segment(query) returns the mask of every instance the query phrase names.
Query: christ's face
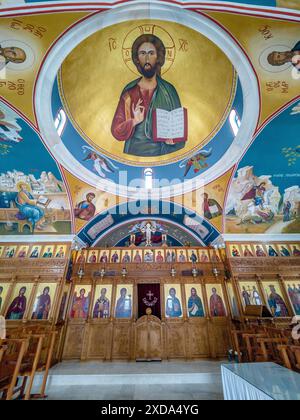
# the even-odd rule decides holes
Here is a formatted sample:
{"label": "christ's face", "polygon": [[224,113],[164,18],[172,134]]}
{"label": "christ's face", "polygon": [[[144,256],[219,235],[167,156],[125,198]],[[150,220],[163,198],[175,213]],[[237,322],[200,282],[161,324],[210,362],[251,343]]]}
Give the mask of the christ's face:
{"label": "christ's face", "polygon": [[147,78],[149,78],[153,77],[156,72],[157,62],[157,51],[155,47],[152,43],[145,42],[139,47],[138,52],[138,61],[140,65],[140,70],[143,75]]}
{"label": "christ's face", "polygon": [[193,297],[196,296],[197,292],[196,294],[196,289],[194,288],[191,289],[191,294]]}

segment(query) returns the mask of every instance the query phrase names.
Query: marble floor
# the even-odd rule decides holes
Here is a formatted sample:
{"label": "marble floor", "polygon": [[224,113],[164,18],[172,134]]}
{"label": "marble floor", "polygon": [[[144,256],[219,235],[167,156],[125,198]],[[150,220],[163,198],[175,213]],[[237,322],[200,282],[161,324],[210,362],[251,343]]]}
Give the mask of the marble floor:
{"label": "marble floor", "polygon": [[[223,395],[221,377],[221,361],[160,362],[145,363],[127,362],[117,363],[103,362],[72,362],[60,363],[51,369],[46,390],[49,400],[148,400],[223,400]],[[37,392],[42,378],[38,376],[35,381],[34,392]]]}

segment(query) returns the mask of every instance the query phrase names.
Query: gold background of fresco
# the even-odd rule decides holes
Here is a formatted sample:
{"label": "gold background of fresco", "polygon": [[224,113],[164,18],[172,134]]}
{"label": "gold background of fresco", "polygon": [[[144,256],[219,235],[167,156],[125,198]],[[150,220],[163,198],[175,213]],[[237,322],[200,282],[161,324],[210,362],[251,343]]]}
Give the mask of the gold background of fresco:
{"label": "gold background of fresco", "polygon": [[[233,66],[221,50],[214,44],[202,35],[187,27],[175,23],[156,20],[146,21],[138,20],[114,25],[97,32],[78,45],[66,59],[62,65],[60,85],[63,92],[65,107],[77,128],[80,132],[94,147],[112,157],[125,163],[160,165],[173,161],[179,160],[209,141],[219,129],[231,106],[235,90],[235,72]],[[136,27],[144,24],[155,24],[163,28],[173,38],[176,48],[175,60],[167,72],[163,74],[163,78],[174,85],[179,95],[182,106],[188,108],[188,127],[189,133],[187,145],[184,149],[162,157],[149,158],[124,155],[123,151],[124,143],[116,140],[111,133],[111,125],[120,96],[126,85],[138,77],[123,61],[122,46],[127,35]],[[170,43],[170,37],[163,31],[159,31],[158,36],[162,36],[163,42]],[[180,49],[182,40],[188,41],[184,50]],[[117,43],[112,43],[112,38]],[[169,66],[167,60],[165,66]]]}

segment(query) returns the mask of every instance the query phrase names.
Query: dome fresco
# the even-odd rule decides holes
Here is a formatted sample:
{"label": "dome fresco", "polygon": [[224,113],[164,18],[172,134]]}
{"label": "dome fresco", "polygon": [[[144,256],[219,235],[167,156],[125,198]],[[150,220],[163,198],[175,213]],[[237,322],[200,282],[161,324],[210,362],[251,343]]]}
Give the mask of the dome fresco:
{"label": "dome fresco", "polygon": [[[131,226],[149,219],[169,227],[174,245],[186,241],[208,245],[224,234],[296,235],[300,233],[299,142],[298,138],[300,111],[300,51],[299,26],[300,15],[294,1],[263,1],[254,1],[244,1],[244,8],[237,2],[194,2],[193,6],[172,2],[125,2],[113,8],[110,2],[102,9],[96,5],[87,7],[69,2],[43,2],[43,12],[35,8],[35,1],[26,1],[29,13],[22,13],[17,1],[11,11],[1,8],[0,91],[2,99],[0,103],[0,235],[76,235],[89,244],[104,243],[114,230],[115,245],[125,244]],[[156,75],[156,83],[148,97],[142,85],[143,76],[152,72]],[[26,208],[26,198],[35,202],[33,209]],[[224,13],[224,7],[230,8],[230,13]],[[16,56],[10,55],[13,48]]]}

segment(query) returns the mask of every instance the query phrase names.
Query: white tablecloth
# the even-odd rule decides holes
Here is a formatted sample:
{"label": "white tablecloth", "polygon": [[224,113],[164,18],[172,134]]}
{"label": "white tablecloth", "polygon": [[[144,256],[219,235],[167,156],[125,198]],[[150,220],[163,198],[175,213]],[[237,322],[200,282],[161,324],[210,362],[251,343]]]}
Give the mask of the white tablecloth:
{"label": "white tablecloth", "polygon": [[224,366],[222,366],[222,377],[224,397],[225,400],[232,400],[236,401],[245,400],[273,400],[270,396],[266,394],[257,388],[241,377],[234,373],[230,370]]}
{"label": "white tablecloth", "polygon": [[287,401],[300,400],[300,374],[287,369],[274,363],[267,362],[263,363],[228,364],[222,365],[222,374],[224,394],[225,400],[282,400]]}

